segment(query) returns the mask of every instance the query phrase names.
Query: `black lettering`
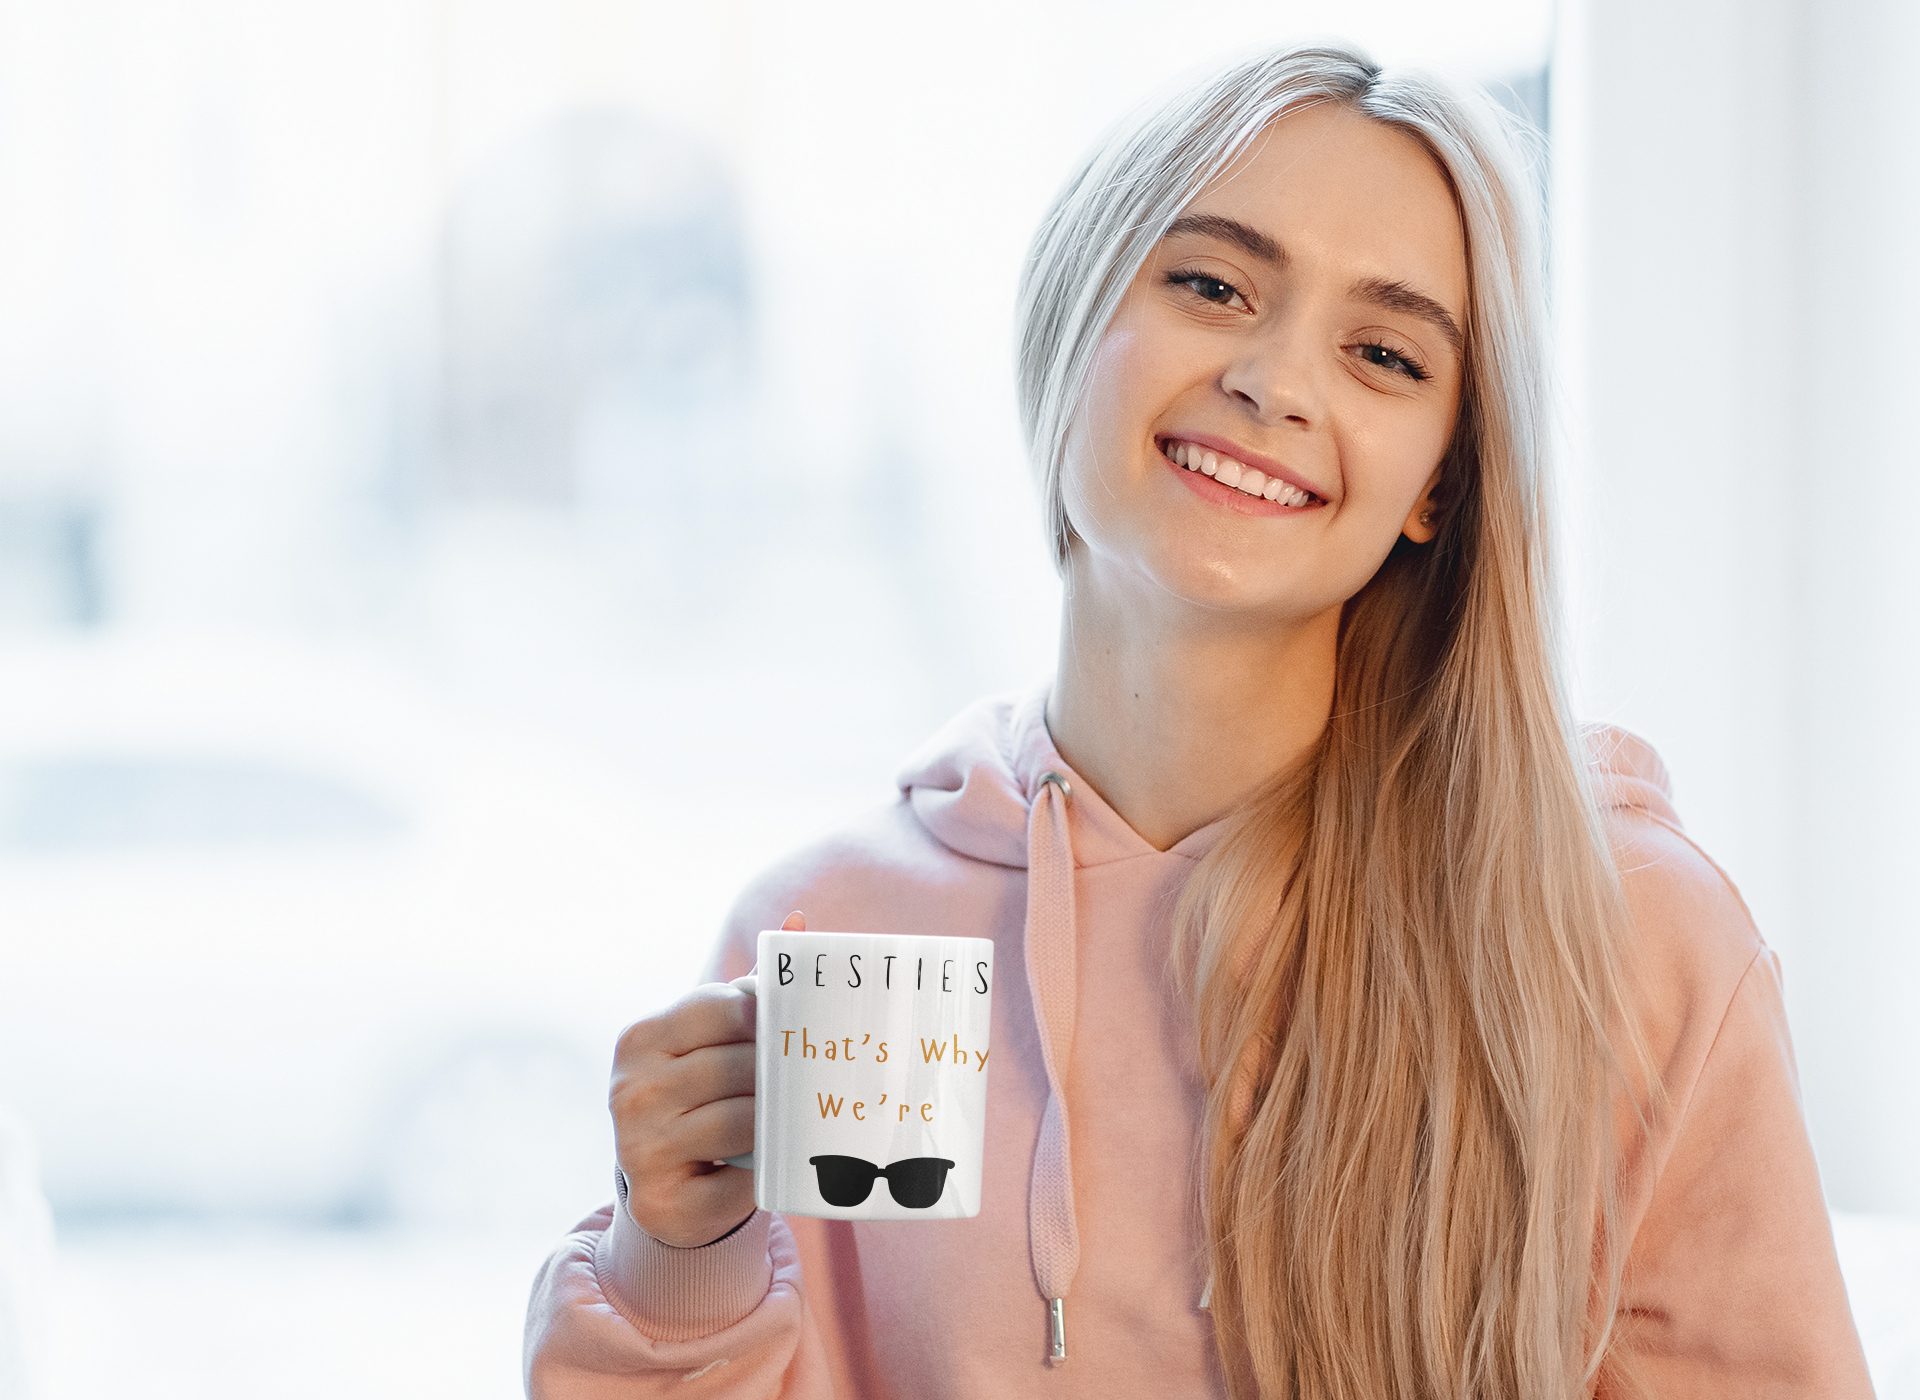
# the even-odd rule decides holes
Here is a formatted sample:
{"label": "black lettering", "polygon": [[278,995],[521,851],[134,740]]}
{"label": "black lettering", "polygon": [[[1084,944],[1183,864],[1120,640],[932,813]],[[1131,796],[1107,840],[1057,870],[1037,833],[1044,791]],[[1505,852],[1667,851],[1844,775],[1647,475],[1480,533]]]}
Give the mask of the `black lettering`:
{"label": "black lettering", "polygon": [[823,973],[823,965],[825,954],[821,953],[816,955],[815,982],[816,986],[824,986]]}
{"label": "black lettering", "polygon": [[890,990],[891,963],[895,958],[896,955],[884,955],[884,960],[886,964],[885,971],[885,987]]}
{"label": "black lettering", "polygon": [[948,959],[943,962],[942,971],[942,992],[951,990],[950,983],[950,969],[953,964],[953,960]]}
{"label": "black lettering", "polygon": [[917,959],[916,980],[916,990],[920,989],[923,983],[924,962],[924,958]]}
{"label": "black lettering", "polygon": [[857,988],[863,983],[858,966],[860,955],[852,953],[849,960],[853,978],[848,982],[849,987]]}
{"label": "black lettering", "polygon": [[791,967],[791,955],[781,952],[778,956],[778,983],[783,986],[792,982],[793,978]]}
{"label": "black lettering", "polygon": [[976,975],[978,983],[977,990],[978,994],[985,994],[989,991],[986,973],[987,963],[983,961],[976,963]]}

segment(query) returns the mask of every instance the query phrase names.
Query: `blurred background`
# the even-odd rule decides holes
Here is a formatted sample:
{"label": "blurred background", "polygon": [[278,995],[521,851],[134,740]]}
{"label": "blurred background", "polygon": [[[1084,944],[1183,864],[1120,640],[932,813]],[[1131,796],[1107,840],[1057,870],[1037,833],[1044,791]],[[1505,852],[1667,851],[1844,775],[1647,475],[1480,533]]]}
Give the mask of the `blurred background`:
{"label": "blurred background", "polygon": [[895,763],[966,700],[1048,674],[1057,604],[1014,420],[1009,351],[1013,289],[1026,240],[1071,162],[1129,105],[1250,46],[1329,34],[1481,84],[1551,135],[1548,187],[1582,713],[1638,729],[1666,756],[1688,825],[1737,881],[1784,962],[1807,1106],[1880,1394],[1920,1398],[1920,919],[1913,907],[1920,596],[1907,539],[1920,515],[1920,454],[1898,329],[1919,311],[1920,154],[1897,96],[1920,55],[1920,12],[1903,0],[1507,0],[1455,4],[1085,0],[908,7],[857,0],[0,0],[0,1396],[513,1396],[526,1289],[547,1247],[610,1193],[604,1073],[617,1030],[690,984],[737,886],[772,857],[889,793]]}

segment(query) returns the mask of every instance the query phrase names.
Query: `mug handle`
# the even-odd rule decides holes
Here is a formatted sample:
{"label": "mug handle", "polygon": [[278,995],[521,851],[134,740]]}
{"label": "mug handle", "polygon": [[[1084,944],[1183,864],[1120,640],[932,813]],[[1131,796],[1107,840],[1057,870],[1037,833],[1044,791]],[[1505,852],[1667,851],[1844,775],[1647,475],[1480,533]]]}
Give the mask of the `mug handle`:
{"label": "mug handle", "polygon": [[[732,980],[730,985],[750,996],[757,996],[757,963],[754,970],[743,976]],[[750,1150],[746,1153],[723,1159],[726,1165],[749,1171],[754,1170],[754,1153]]]}

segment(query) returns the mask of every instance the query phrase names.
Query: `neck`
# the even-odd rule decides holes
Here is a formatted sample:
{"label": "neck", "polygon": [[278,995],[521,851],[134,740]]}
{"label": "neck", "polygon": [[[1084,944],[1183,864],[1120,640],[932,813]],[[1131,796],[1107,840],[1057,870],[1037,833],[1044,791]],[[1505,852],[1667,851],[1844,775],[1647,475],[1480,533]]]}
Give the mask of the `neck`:
{"label": "neck", "polygon": [[1160,591],[1104,586],[1080,556],[1066,591],[1058,670],[1046,713],[1050,734],[1062,757],[1146,840],[1161,851],[1232,811],[1306,754],[1324,730],[1331,709],[1339,608],[1290,623],[1203,608]]}

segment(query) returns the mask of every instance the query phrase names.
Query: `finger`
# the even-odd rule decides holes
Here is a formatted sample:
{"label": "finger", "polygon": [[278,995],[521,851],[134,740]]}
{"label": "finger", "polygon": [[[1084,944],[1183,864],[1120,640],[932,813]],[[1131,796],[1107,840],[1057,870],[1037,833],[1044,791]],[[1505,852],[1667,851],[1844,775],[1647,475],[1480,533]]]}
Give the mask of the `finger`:
{"label": "finger", "polygon": [[704,1215],[725,1221],[720,1227],[721,1233],[751,1213],[755,1205],[752,1174],[733,1169],[727,1169],[691,1179],[682,1189],[682,1202],[692,1205]]}
{"label": "finger", "polygon": [[752,1151],[755,1145],[754,1097],[746,1096],[712,1102],[690,1112],[681,1119],[677,1137],[682,1161],[700,1164],[704,1170],[714,1163]]}
{"label": "finger", "polygon": [[631,1064],[616,1064],[609,1092],[609,1107],[617,1138],[622,1146],[672,1141],[684,1117],[711,1102],[738,1100],[751,1104],[754,1088],[754,1048],[750,1045],[707,1047],[678,1058],[646,1056]]}
{"label": "finger", "polygon": [[753,998],[726,984],[705,984],[690,991],[665,1010],[635,1023],[623,1031],[616,1053],[616,1065],[646,1054],[680,1055],[705,1046],[752,1041],[754,1037]]}
{"label": "finger", "polygon": [[654,1096],[655,1102],[671,1111],[687,1112],[707,1103],[739,1097],[751,1098],[755,1089],[755,1048],[751,1043],[702,1047],[674,1059],[659,1067]]}
{"label": "finger", "polygon": [[617,1134],[617,1156],[631,1182],[641,1183],[651,1192],[672,1189],[673,1184],[714,1170],[712,1163],[753,1150],[754,1142],[754,1100],[750,1096],[708,1103],[647,1130]]}
{"label": "finger", "polygon": [[803,911],[795,910],[788,915],[781,926],[781,931],[806,931],[806,920]]}
{"label": "finger", "polygon": [[753,1212],[753,1174],[700,1163],[685,1163],[676,1170],[647,1173],[623,1165],[628,1181],[627,1208],[637,1224],[656,1240],[682,1247],[696,1247],[712,1242]]}

